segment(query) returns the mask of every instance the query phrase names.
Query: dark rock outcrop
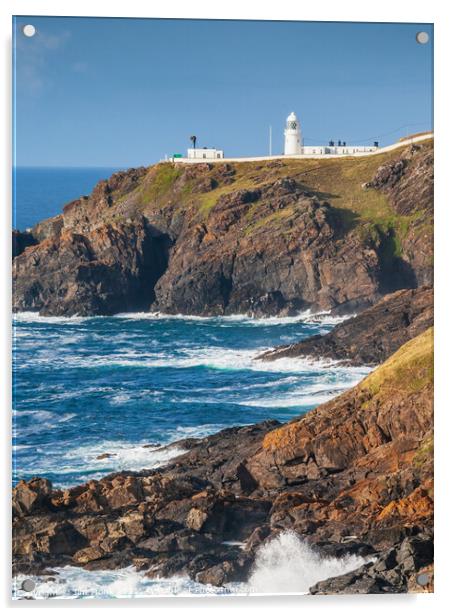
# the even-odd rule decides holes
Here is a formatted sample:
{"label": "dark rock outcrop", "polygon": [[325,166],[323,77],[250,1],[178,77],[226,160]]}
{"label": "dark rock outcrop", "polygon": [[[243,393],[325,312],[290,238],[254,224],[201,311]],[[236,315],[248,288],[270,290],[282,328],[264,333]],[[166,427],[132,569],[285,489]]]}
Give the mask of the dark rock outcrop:
{"label": "dark rock outcrop", "polygon": [[400,543],[379,555],[375,562],[367,563],[355,571],[319,582],[309,589],[311,594],[373,594],[419,592],[433,592],[433,537],[428,534],[408,537]]}
{"label": "dark rock outcrop", "polygon": [[365,310],[357,316],[338,324],[332,331],[325,335],[317,335],[293,344],[279,347],[261,355],[257,358],[269,361],[284,357],[310,356],[342,360],[354,365],[369,365],[382,363],[403,344],[421,333],[433,325],[433,291],[431,287],[423,287],[416,289],[404,290],[388,295],[373,306]]}
{"label": "dark rock outcrop", "polygon": [[[353,573],[317,584],[311,592],[398,592],[417,589],[413,576],[432,567],[431,538],[433,508],[432,443],[432,333],[431,329],[409,342],[353,389],[284,426],[274,422],[225,430],[213,436],[189,441],[189,450],[161,469],[119,473],[66,490],[52,490],[48,481],[40,479],[19,483],[14,490],[13,550],[15,571],[46,572],[50,567],[69,564],[94,569],[116,568],[132,565],[150,576],[167,576],[182,572],[201,582],[220,585],[247,578],[258,546],[285,530],[291,530],[310,542],[321,554],[341,556],[346,553],[373,554],[375,560]],[[244,546],[226,544],[230,541],[243,542]]]}
{"label": "dark rock outcrop", "polygon": [[36,245],[37,241],[33,235],[29,232],[21,232],[13,229],[12,236],[12,255],[13,259],[24,252],[25,248],[29,246]]}
{"label": "dark rock outcrop", "polygon": [[31,247],[19,246],[14,264],[14,310],[38,310],[44,314],[107,314],[129,310],[159,310],[164,312],[207,315],[243,313],[258,315],[290,314],[306,308],[352,312],[373,304],[388,292],[432,283],[432,142],[428,141],[419,145],[360,159],[220,164],[179,165],[168,163],[116,173],[96,186],[91,195],[65,205],[62,214],[37,225],[30,232]]}
{"label": "dark rock outcrop", "polygon": [[152,229],[144,219],[137,219],[132,223],[113,223],[100,226],[83,236],[67,229],[55,236],[51,236],[26,250],[13,261],[13,307],[15,311],[27,310],[38,311],[42,314],[72,315],[77,314],[83,316],[114,313],[133,310],[147,310],[154,297],[154,285],[166,266],[168,239]]}

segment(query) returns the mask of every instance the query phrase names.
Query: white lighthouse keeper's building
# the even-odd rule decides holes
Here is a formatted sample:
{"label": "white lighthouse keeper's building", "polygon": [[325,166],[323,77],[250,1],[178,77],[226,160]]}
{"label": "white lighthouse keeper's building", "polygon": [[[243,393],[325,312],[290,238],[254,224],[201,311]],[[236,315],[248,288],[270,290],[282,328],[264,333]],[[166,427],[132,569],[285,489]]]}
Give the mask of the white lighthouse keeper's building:
{"label": "white lighthouse keeper's building", "polygon": [[290,156],[303,154],[303,145],[300,124],[295,113],[291,112],[286,121],[286,127],[284,133],[285,140],[284,149],[284,155],[288,155]]}

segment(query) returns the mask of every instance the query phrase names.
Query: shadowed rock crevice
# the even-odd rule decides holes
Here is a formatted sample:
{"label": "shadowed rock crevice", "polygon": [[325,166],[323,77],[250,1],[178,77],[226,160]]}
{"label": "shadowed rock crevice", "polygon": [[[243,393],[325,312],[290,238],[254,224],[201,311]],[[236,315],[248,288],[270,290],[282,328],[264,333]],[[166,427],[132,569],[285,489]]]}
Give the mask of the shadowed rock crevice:
{"label": "shadowed rock crevice", "polygon": [[397,238],[393,228],[390,228],[385,231],[378,229],[380,240],[378,248],[378,254],[380,265],[380,277],[379,290],[382,295],[393,292],[402,288],[417,288],[417,282],[416,274],[410,263],[398,253]]}
{"label": "shadowed rock crevice", "polygon": [[37,239],[29,232],[21,232],[13,229],[12,238],[12,255],[13,259],[23,253],[23,252],[28,246],[32,246],[38,243]]}

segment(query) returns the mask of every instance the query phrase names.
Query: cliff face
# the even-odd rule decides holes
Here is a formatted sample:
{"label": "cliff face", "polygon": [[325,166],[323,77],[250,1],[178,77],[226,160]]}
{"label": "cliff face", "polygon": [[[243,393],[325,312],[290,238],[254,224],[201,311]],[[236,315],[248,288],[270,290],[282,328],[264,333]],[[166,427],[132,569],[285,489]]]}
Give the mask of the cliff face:
{"label": "cliff face", "polygon": [[290,313],[306,308],[349,311],[372,304],[389,291],[432,283],[432,142],[369,157],[326,160],[287,160],[252,163],[181,165],[164,164],[117,173],[97,185],[91,196],[81,198],[65,206],[61,215],[36,225],[26,243],[17,243],[14,264],[14,310],[38,310],[47,314],[110,314],[117,311],[154,309],[170,313],[225,314],[249,312],[257,315]]}
{"label": "cliff face", "polygon": [[153,235],[144,219],[136,220],[132,223],[109,223],[98,227],[86,234],[80,234],[65,228],[57,235],[51,235],[37,245],[30,248],[14,261],[14,309],[19,310],[34,310],[46,315],[79,315],[110,314],[130,310],[147,310],[154,297],[154,285],[166,267],[167,249],[166,239],[159,234]]}
{"label": "cliff face", "polygon": [[[164,468],[137,473],[123,472],[64,491],[53,490],[49,482],[41,478],[19,483],[13,493],[14,567],[23,572],[45,571],[47,567],[70,564],[97,570],[132,565],[155,577],[184,572],[200,582],[221,585],[231,580],[247,580],[257,547],[283,530],[295,530],[324,554],[339,555],[349,552],[374,555],[376,561],[345,577],[320,583],[312,592],[401,592],[420,589],[415,582],[419,570],[431,571],[432,557],[433,473],[432,400],[432,328],[401,347],[393,356],[350,391],[285,425],[272,422],[226,430],[204,439],[191,439],[179,444],[190,450]],[[246,541],[245,550],[223,544],[225,540]]]}

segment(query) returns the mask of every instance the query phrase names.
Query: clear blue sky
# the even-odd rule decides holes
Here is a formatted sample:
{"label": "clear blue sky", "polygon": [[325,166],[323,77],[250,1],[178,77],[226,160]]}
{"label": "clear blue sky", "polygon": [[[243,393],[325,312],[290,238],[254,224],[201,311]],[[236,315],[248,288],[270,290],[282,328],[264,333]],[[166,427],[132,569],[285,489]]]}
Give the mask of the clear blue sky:
{"label": "clear blue sky", "polygon": [[[198,144],[223,148],[226,156],[263,155],[268,152],[268,126],[273,125],[273,153],[282,152],[284,119],[294,109],[301,121],[306,144],[323,143],[330,139],[342,139],[350,143],[368,143],[376,139],[385,145],[404,135],[432,128],[432,43],[421,45],[415,42],[415,33],[423,29],[433,36],[431,25],[288,22],[264,22],[37,17],[17,17],[13,26],[15,31],[16,119],[16,164],[35,166],[135,166],[153,163],[167,154],[186,151],[191,133],[198,135]],[[25,23],[35,24],[38,33],[32,38],[25,38],[20,30]]]}

